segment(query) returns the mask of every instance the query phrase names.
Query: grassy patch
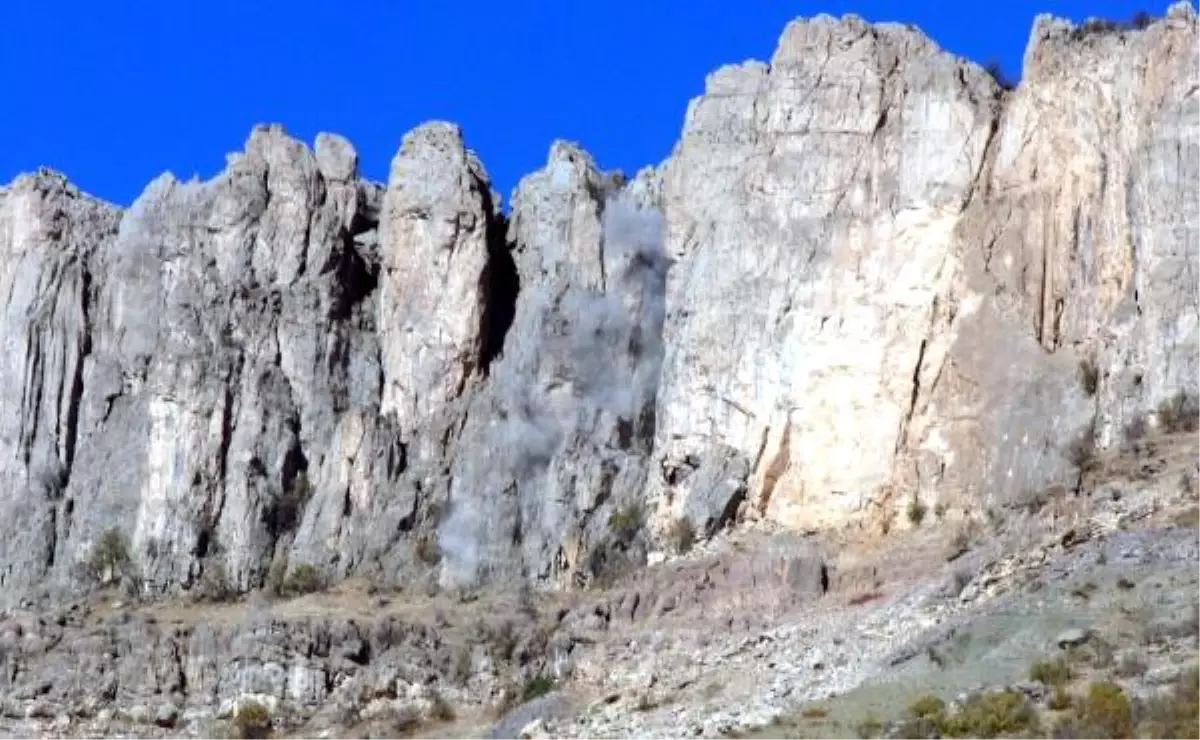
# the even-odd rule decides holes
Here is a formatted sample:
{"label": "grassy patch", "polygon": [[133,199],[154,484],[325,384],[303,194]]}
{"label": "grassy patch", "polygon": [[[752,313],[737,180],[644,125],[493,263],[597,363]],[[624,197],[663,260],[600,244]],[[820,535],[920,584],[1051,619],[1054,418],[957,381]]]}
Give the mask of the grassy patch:
{"label": "grassy patch", "polygon": [[1072,679],[1072,670],[1067,660],[1062,655],[1051,660],[1035,662],[1030,669],[1029,676],[1031,680],[1040,682],[1048,686],[1062,686]]}
{"label": "grassy patch", "polygon": [[555,687],[555,683],[553,679],[545,675],[539,674],[525,682],[521,694],[521,701],[526,702],[545,695],[553,691]]}

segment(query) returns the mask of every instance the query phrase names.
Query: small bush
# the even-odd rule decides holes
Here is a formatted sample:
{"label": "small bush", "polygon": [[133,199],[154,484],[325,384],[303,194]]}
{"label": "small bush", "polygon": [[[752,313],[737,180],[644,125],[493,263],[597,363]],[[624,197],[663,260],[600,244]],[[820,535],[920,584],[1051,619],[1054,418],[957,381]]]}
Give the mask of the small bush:
{"label": "small bush", "polygon": [[1031,680],[1040,682],[1048,686],[1062,686],[1072,679],[1072,670],[1066,659],[1062,655],[1051,660],[1035,662],[1030,668],[1029,676]]}
{"label": "small bush", "polygon": [[855,730],[858,737],[866,740],[879,737],[882,733],[884,728],[883,724],[876,716],[869,715],[856,725]]}
{"label": "small bush", "polygon": [[1120,686],[1109,682],[1099,682],[1091,684],[1085,696],[1080,698],[1075,704],[1075,710],[1071,716],[1062,719],[1054,726],[1055,737],[1126,738],[1134,736],[1134,726],[1132,705]]}
{"label": "small bush", "polygon": [[907,520],[914,526],[920,526],[926,516],[927,510],[927,506],[914,496],[909,503],[906,512]]}
{"label": "small bush", "polygon": [[90,576],[97,584],[105,585],[132,573],[132,562],[125,536],[119,529],[113,528],[104,532],[94,546],[86,568]]}
{"label": "small bush", "polygon": [[948,506],[944,501],[940,501],[935,505],[934,510],[935,518],[940,521],[944,518],[948,510]]}
{"label": "small bush", "polygon": [[315,566],[306,563],[296,566],[288,575],[284,587],[285,594],[300,595],[312,593],[320,590],[324,587],[323,578]]}
{"label": "small bush", "polygon": [[1051,696],[1048,702],[1048,708],[1054,711],[1062,711],[1070,708],[1073,702],[1072,697],[1065,687],[1060,685],[1055,687]]}
{"label": "small bush", "polygon": [[696,535],[692,522],[683,516],[672,521],[667,533],[669,543],[676,553],[685,554],[689,552],[695,544]]}
{"label": "small bush", "polygon": [[542,674],[540,674],[526,681],[522,689],[521,696],[522,701],[526,702],[545,695],[553,691],[555,687],[555,683],[553,679]]}
{"label": "small bush", "polygon": [[272,729],[271,717],[267,709],[260,703],[251,701],[242,704],[238,707],[233,716],[233,725],[237,737],[243,740],[259,740],[270,737]]}
{"label": "small bush", "polygon": [[1149,738],[1197,738],[1200,725],[1200,674],[1194,669],[1181,675],[1170,692],[1134,704],[1134,710],[1138,736]]}
{"label": "small bush", "polygon": [[1118,589],[1127,591],[1136,588],[1136,584],[1131,580],[1122,576],[1117,580],[1116,585]]}
{"label": "small bush", "polygon": [[1163,401],[1156,410],[1160,428],[1166,433],[1195,432],[1200,429],[1200,405],[1196,397],[1182,391]]}
{"label": "small bush", "polygon": [[826,707],[820,706],[811,706],[805,708],[801,713],[802,716],[807,719],[823,719],[829,715],[829,711]]}
{"label": "small bush", "polygon": [[1017,735],[1029,736],[1041,730],[1039,717],[1035,709],[1026,697],[1019,692],[1007,689],[1002,691],[979,694],[970,698],[954,713],[946,717],[939,728],[943,736],[955,737],[988,738]]}
{"label": "small bush", "polygon": [[945,712],[946,706],[945,702],[935,695],[927,694],[917,698],[908,706],[908,712],[910,716],[918,718],[930,718],[941,715]]}
{"label": "small bush", "polygon": [[623,543],[631,542],[645,527],[645,513],[644,508],[640,502],[635,501],[630,503],[614,512],[610,516],[608,522],[609,529],[614,538]]}
{"label": "small bush", "polygon": [[416,538],[414,546],[414,550],[416,557],[420,562],[432,567],[437,565],[441,562],[442,554],[435,535],[428,533],[423,533]]}

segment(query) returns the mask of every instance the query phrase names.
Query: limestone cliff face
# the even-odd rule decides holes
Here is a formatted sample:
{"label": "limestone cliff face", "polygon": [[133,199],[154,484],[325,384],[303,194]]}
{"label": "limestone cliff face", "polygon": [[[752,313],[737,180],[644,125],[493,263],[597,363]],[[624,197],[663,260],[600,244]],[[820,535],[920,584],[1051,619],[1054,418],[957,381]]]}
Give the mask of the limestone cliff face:
{"label": "limestone cliff face", "polygon": [[[902,496],[974,508],[1074,478],[1070,447],[1094,424],[1099,445],[1119,444],[1122,427],[1180,391],[1195,399],[1197,383],[1197,179],[1198,173],[1197,21],[1191,6],[1181,3],[1145,32],[1087,32],[1046,16],[1038,19],[1030,41],[1024,79],[1016,91],[1004,92],[980,69],[948,55],[911,28],[824,17],[789,25],[770,64],[750,63],[722,69],[709,78],[705,95],[691,104],[679,146],[665,166],[663,195],[673,258],[655,453],[669,475],[656,491],[684,512],[690,497],[709,497],[707,478],[692,472],[708,459],[736,454],[749,464],[748,512],[798,527],[837,525]],[[1080,378],[1096,367],[1095,387]]]}
{"label": "limestone cliff face", "polygon": [[483,166],[453,124],[429,123],[405,135],[385,186],[361,180],[350,142],[322,133],[310,149],[275,127],[259,127],[214,181],[184,183],[164,174],[125,212],[84,195],[52,172],[22,177],[0,193],[0,507],[0,601],[89,586],[82,572],[102,534],[116,528],[127,541],[145,594],[177,593],[216,573],[243,591],[303,563],[332,579],[357,573],[394,582],[438,577],[448,587],[516,577],[572,584],[642,561],[667,522],[683,516],[703,535],[740,518],[766,518],[798,529],[837,526],[885,514],[913,498],[974,509],[1079,478],[1078,441],[1110,447],[1169,398],[1198,396],[1200,110],[1196,14],[1185,2],[1144,30],[1094,30],[1042,16],[1031,34],[1023,83],[1008,92],[977,66],[947,54],[913,28],[823,16],[789,24],[770,63],[750,62],[717,70],[690,106],[673,156],[627,182],[569,143],[555,142],[544,168],[522,180],[504,217]]}

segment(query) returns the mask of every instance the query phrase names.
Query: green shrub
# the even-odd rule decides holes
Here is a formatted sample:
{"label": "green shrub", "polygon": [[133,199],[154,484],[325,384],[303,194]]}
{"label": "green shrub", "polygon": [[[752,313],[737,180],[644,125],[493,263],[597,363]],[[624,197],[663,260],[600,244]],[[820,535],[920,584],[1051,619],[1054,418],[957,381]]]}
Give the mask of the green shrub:
{"label": "green shrub", "polygon": [[927,694],[916,699],[909,705],[908,712],[912,717],[921,718],[929,718],[941,715],[945,712],[946,706],[945,702],[940,698],[935,695]]}
{"label": "green shrub", "polygon": [[1073,702],[1072,696],[1063,685],[1057,685],[1054,689],[1052,694],[1048,702],[1049,709],[1056,711],[1062,711],[1070,708]]}
{"label": "green shrub", "polygon": [[113,528],[104,532],[94,546],[87,567],[91,579],[102,586],[132,573],[132,563],[126,537],[119,529]]}
{"label": "green shrub", "polygon": [[906,512],[908,521],[914,526],[919,526],[923,521],[927,513],[927,506],[914,496],[909,503]]}
{"label": "green shrub", "polygon": [[1072,715],[1060,719],[1053,730],[1056,737],[1117,738],[1134,737],[1133,711],[1131,703],[1121,687],[1110,682],[1098,682],[1090,684],[1087,694],[1075,702],[1075,709]]}
{"label": "green shrub", "polygon": [[1138,736],[1148,738],[1197,738],[1200,725],[1200,675],[1193,669],[1179,676],[1170,692],[1155,696],[1148,700],[1135,703],[1134,709]]}
{"label": "green shrub", "polygon": [[855,730],[858,737],[865,740],[878,737],[882,734],[884,728],[883,724],[878,718],[873,715],[869,715],[856,725]]}
{"label": "green shrub", "polygon": [[271,718],[267,709],[260,703],[251,701],[242,704],[238,707],[233,716],[233,725],[237,737],[243,740],[259,740],[271,737],[272,725]]}
{"label": "green shrub", "polygon": [[321,590],[324,586],[322,576],[315,566],[306,563],[296,566],[288,575],[284,587],[285,592],[292,595],[300,595],[312,593]]}
{"label": "green shrub", "polygon": [[614,512],[610,516],[608,522],[609,530],[617,541],[627,543],[633,540],[643,529],[645,525],[645,512],[641,503],[636,501],[630,503]]}
{"label": "green shrub", "polygon": [[941,735],[951,737],[986,738],[1019,735],[1027,736],[1041,731],[1040,721],[1036,710],[1025,696],[1017,691],[1007,689],[1002,691],[979,694],[970,698],[955,712],[947,716],[939,727]]}
{"label": "green shrub", "polygon": [[554,690],[555,684],[553,678],[540,674],[525,681],[521,694],[522,701],[526,702],[547,694]]}
{"label": "green shrub", "polygon": [[1030,668],[1029,676],[1031,680],[1040,682],[1048,686],[1062,686],[1072,679],[1072,670],[1067,660],[1061,655],[1051,660],[1035,662]]}

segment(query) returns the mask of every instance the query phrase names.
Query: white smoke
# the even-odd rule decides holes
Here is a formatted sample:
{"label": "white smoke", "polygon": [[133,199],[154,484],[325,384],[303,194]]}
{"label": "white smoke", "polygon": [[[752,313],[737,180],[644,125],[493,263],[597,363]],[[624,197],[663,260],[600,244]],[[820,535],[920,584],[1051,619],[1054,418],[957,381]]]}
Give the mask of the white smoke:
{"label": "white smoke", "polygon": [[487,543],[506,540],[505,526],[518,526],[512,487],[533,485],[560,452],[581,434],[587,434],[598,412],[633,421],[646,406],[654,402],[663,355],[662,335],[668,262],[663,247],[663,216],[655,209],[642,209],[620,199],[607,202],[602,221],[603,292],[570,288],[556,301],[541,286],[529,289],[521,298],[537,308],[529,321],[514,326],[492,376],[492,392],[498,414],[476,456],[438,532],[443,557],[443,584],[475,582],[488,566]]}

